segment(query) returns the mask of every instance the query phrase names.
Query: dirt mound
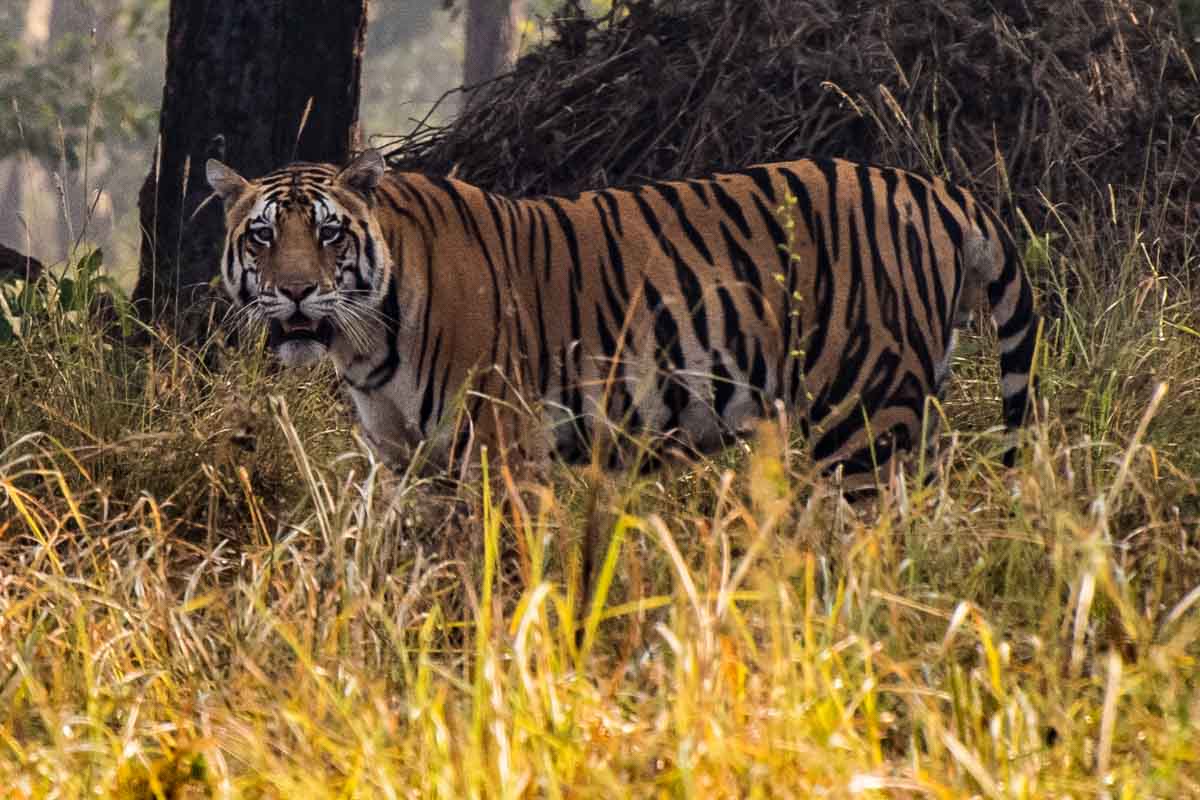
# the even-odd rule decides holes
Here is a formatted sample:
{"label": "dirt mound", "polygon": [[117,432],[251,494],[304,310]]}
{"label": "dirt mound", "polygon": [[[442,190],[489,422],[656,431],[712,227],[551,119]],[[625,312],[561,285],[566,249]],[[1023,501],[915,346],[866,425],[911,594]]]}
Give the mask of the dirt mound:
{"label": "dirt mound", "polygon": [[493,190],[515,194],[566,193],[594,187],[704,174],[714,170],[808,155],[834,155],[940,173],[975,187],[1011,218],[1014,201],[1038,228],[1051,229],[1100,208],[1115,215],[1149,206],[1180,254],[1196,239],[1200,191],[1200,82],[1183,46],[1175,3],[1132,0],[888,0],[861,2],[826,0],[618,0],[613,14],[591,20],[569,1],[551,22],[555,36],[520,60],[513,72],[478,90],[464,112],[446,127],[425,128],[387,148],[389,161],[398,168],[444,173],[457,166],[459,176]]}

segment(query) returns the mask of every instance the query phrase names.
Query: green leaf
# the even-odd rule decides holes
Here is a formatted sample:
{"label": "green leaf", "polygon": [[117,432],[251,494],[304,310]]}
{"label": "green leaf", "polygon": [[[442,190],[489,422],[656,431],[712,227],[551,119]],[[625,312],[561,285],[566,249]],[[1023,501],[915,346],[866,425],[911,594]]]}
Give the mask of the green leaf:
{"label": "green leaf", "polygon": [[15,341],[15,332],[10,322],[6,316],[0,314],[0,344],[7,344]]}
{"label": "green leaf", "polygon": [[81,293],[76,290],[76,281],[70,278],[64,278],[60,280],[58,287],[59,291],[59,308],[64,312],[76,310],[75,304],[79,302]]}
{"label": "green leaf", "polygon": [[13,298],[10,307],[13,315],[18,317],[30,315],[36,313],[42,305],[39,301],[40,297],[35,282],[25,284],[21,291]]}
{"label": "green leaf", "polygon": [[77,269],[79,279],[84,283],[90,283],[89,279],[97,274],[103,262],[103,252],[101,248],[96,248],[79,262]]}

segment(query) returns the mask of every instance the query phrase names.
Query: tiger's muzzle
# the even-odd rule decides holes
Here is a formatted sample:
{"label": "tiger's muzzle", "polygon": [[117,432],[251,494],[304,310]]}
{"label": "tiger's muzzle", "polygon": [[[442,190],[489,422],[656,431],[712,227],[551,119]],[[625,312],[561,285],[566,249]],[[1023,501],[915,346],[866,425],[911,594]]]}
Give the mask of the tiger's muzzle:
{"label": "tiger's muzzle", "polygon": [[288,320],[270,319],[268,330],[268,346],[277,351],[282,344],[293,342],[311,342],[327,348],[331,345],[335,330],[331,321],[327,318],[312,321],[297,314]]}
{"label": "tiger's muzzle", "polygon": [[336,331],[332,320],[326,315],[311,307],[318,293],[318,287],[314,284],[299,285],[279,285],[276,290],[276,302],[268,320],[268,345],[285,364],[293,366],[307,364],[319,359],[331,346]]}

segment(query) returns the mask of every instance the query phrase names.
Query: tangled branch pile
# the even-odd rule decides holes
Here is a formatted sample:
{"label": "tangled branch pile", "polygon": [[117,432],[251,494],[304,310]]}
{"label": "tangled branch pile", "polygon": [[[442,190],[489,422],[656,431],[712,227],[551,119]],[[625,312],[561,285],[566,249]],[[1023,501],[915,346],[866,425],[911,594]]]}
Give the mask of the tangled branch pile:
{"label": "tangled branch pile", "polygon": [[1190,200],[1200,194],[1200,83],[1181,41],[1178,11],[1173,0],[665,0],[617,0],[612,15],[591,20],[570,0],[550,23],[554,35],[521,59],[513,72],[477,90],[464,111],[448,126],[421,129],[387,149],[394,167],[444,173],[457,166],[459,176],[488,188],[514,194],[563,193],[648,179],[684,177],[759,162],[811,155],[831,155],[920,169],[968,183],[1009,212],[1014,201],[1037,226],[1049,227],[1116,199],[1120,214],[1143,202],[1156,209],[1178,255],[1194,240],[1200,217]]}

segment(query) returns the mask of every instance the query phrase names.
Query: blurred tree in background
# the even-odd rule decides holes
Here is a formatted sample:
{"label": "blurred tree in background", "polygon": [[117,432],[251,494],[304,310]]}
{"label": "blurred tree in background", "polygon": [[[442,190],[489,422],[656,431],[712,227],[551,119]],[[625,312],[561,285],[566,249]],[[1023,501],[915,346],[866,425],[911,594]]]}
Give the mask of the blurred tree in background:
{"label": "blurred tree in background", "polygon": [[458,8],[447,6],[443,0],[406,0],[402,2],[375,0],[368,4],[368,28],[366,52],[364,57],[361,120],[369,142],[373,137],[390,138],[407,132],[432,112],[431,121],[444,122],[458,110],[457,96],[442,97],[461,83],[463,54],[463,22]]}
{"label": "blurred tree in background", "polygon": [[129,169],[132,155],[143,152],[151,136],[161,78],[161,58],[166,0],[0,0],[0,30],[13,33],[0,38],[0,241],[23,248],[48,261],[61,260],[77,239],[109,239],[114,219],[132,208],[132,192],[119,190],[129,186],[137,172]]}
{"label": "blurred tree in background", "polygon": [[483,83],[510,69],[515,59],[520,43],[521,23],[524,18],[525,0],[466,0],[467,6],[463,83],[469,87]]}

